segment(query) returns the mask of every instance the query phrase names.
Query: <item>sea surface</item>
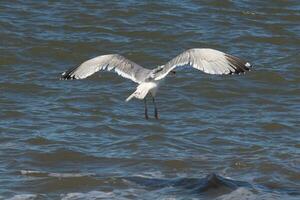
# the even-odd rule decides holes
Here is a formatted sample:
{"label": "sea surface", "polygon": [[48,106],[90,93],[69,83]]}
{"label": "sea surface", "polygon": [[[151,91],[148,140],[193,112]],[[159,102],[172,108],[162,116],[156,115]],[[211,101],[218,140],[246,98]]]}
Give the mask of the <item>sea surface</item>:
{"label": "sea surface", "polygon": [[[245,1],[175,0],[148,1],[144,0],[112,1],[96,1],[90,0],[66,1],[0,0],[0,199],[61,199],[66,200],[89,199],[212,199],[220,200],[261,199],[277,199],[294,200],[300,198],[300,0]],[[135,89],[136,84],[113,73],[103,72],[86,79],[65,81],[59,80],[60,73],[98,55],[118,53],[150,69],[163,64],[185,50],[195,48],[214,48],[245,59],[253,64],[253,70],[243,75],[218,76],[205,74],[189,68],[178,70],[175,77],[167,77],[156,98],[161,119],[155,120],[153,116],[153,107],[149,98],[149,120],[144,119],[144,103],[138,100],[124,101]]]}

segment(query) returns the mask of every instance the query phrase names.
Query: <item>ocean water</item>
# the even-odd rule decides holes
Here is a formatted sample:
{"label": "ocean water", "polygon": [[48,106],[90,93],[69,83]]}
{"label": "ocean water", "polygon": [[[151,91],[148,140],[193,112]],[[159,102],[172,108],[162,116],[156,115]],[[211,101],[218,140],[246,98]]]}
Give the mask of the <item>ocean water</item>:
{"label": "ocean water", "polygon": [[[129,0],[125,1],[67,1],[61,2],[41,1],[1,0],[0,8],[0,199],[197,199],[293,199],[300,199],[300,11],[300,4],[298,0],[280,1],[228,1],[166,1]],[[135,89],[135,83],[108,72],[99,73],[85,80],[59,81],[60,74],[67,69],[77,66],[87,59],[104,54],[118,53],[150,69],[165,63],[188,48],[202,48],[214,48],[245,59],[253,64],[254,69],[245,75],[229,76],[214,76],[190,69],[178,70],[175,77],[168,77],[160,89],[157,98],[160,120],[153,119],[153,108],[149,100],[149,120],[145,120],[143,102],[138,100],[124,101]]]}

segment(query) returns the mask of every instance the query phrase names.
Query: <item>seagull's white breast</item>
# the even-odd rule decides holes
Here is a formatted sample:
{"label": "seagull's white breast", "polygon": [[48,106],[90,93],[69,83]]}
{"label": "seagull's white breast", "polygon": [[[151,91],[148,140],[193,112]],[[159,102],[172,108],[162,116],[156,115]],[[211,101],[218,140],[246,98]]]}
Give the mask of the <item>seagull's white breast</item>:
{"label": "seagull's white breast", "polygon": [[157,81],[148,81],[150,82],[145,82],[141,83],[138,87],[139,88],[142,90],[149,91],[153,97],[155,96],[159,86],[159,82]]}

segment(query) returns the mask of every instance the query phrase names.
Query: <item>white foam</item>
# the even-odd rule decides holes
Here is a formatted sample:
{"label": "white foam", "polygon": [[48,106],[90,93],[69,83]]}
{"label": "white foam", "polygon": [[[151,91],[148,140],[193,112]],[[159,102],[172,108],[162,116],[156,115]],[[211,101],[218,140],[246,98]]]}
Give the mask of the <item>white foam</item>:
{"label": "white foam", "polygon": [[23,175],[28,175],[43,174],[48,174],[46,173],[41,171],[27,170],[22,170],[19,172]]}
{"label": "white foam", "polygon": [[[290,196],[286,196],[275,193],[261,192],[259,191],[255,192],[255,193],[248,189],[242,187],[235,190],[228,194],[222,195],[215,199],[218,200],[252,200],[278,200],[285,199],[294,200],[294,198]],[[295,200],[297,199],[296,197]]]}
{"label": "white foam", "polygon": [[220,196],[217,198],[215,199],[218,200],[242,200],[240,199],[247,200],[257,200],[257,195],[252,192],[249,190],[245,188],[239,188],[237,189],[232,192],[231,193]]}
{"label": "white foam", "polygon": [[49,173],[48,176],[51,177],[67,178],[74,177],[83,177],[96,175],[93,173]]}
{"label": "white foam", "polygon": [[21,195],[16,195],[11,198],[7,199],[8,200],[33,200],[37,198],[37,195],[33,194],[19,194]]}
{"label": "white foam", "polygon": [[75,200],[86,199],[93,200],[106,198],[104,199],[114,199],[114,194],[111,192],[93,191],[89,191],[91,192],[83,193],[69,193],[65,195],[62,195],[62,200]]}
{"label": "white foam", "polygon": [[29,175],[36,176],[42,176],[53,177],[64,178],[79,177],[83,177],[97,175],[93,173],[52,173],[40,171],[28,170],[22,170],[20,171],[22,175],[26,175],[31,176]]}

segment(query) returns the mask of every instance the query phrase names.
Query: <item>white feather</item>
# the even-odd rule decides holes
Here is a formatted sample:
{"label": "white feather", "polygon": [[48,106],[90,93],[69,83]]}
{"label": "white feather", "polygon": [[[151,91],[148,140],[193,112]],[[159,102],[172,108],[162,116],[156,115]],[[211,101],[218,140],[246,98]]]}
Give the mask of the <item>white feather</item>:
{"label": "white feather", "polygon": [[180,54],[174,58],[164,65],[163,69],[155,75],[155,80],[159,80],[164,78],[170,71],[177,67],[188,65],[209,74],[221,74],[238,73],[250,70],[247,68],[251,67],[251,63],[244,63],[244,61],[240,59],[226,54],[220,51],[212,49],[203,49],[191,49],[184,52]]}

